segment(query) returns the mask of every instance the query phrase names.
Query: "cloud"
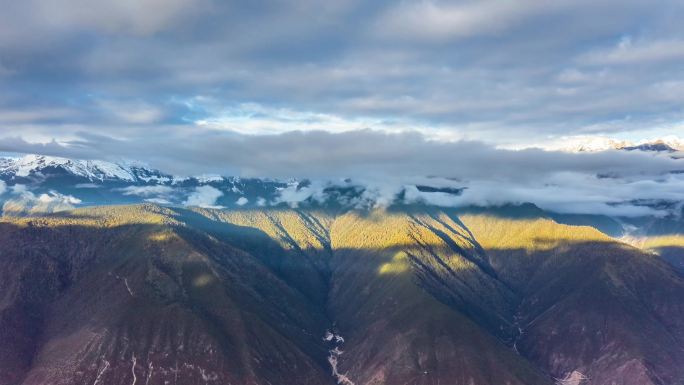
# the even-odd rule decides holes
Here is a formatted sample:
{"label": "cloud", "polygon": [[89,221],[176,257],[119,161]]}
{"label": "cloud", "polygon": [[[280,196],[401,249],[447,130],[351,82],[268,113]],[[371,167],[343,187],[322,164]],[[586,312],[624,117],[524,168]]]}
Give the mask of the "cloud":
{"label": "cloud", "polygon": [[147,202],[165,205],[169,205],[176,201],[173,196],[179,195],[179,192],[175,189],[171,187],[163,185],[138,186],[133,185],[122,188],[114,189],[123,193],[123,195],[140,197],[145,198],[144,201]]}
{"label": "cloud", "polygon": [[[546,176],[535,181],[522,181],[481,178],[469,180],[449,181],[430,178],[425,179],[405,178],[379,180],[339,181],[316,181],[302,188],[290,187],[282,191],[274,203],[286,203],[295,208],[305,202],[322,202],[335,201],[348,207],[364,208],[385,207],[396,204],[424,204],[445,207],[467,207],[471,206],[492,207],[514,204],[533,203],[543,209],[557,213],[594,214],[629,217],[640,216],[658,216],[677,215],[683,198],[684,178],[681,174],[668,175],[659,180],[619,179],[576,173],[559,173]],[[339,192],[354,186],[356,193],[350,196],[340,196]],[[419,186],[450,186],[446,189],[418,187]]]}
{"label": "cloud", "polygon": [[[451,193],[441,192],[422,192],[414,185],[404,186],[404,197],[403,202],[408,204],[417,203],[425,204],[443,207],[449,207],[466,206],[467,204],[459,195]],[[463,184],[459,184],[459,188],[463,188]]]}
{"label": "cloud", "polygon": [[80,189],[97,189],[102,187],[103,186],[93,183],[81,183],[77,184],[73,187]]}
{"label": "cloud", "polygon": [[525,17],[542,9],[544,4],[531,1],[516,2],[500,1],[465,2],[457,3],[425,0],[412,2],[399,2],[396,7],[392,7],[379,19],[376,27],[377,33],[386,38],[395,38],[429,40],[440,40],[490,34],[500,32],[506,29],[513,23],[522,21]]}
{"label": "cloud", "polygon": [[40,202],[44,204],[64,204],[73,205],[80,204],[81,200],[70,195],[64,195],[59,193],[55,191],[51,191],[48,193],[44,193],[39,195],[37,199]]}
{"label": "cloud", "polygon": [[283,108],[271,108],[255,103],[240,104],[236,106],[217,106],[218,101],[209,101],[204,98],[200,98],[201,102],[188,101],[194,108],[200,109],[211,117],[195,121],[196,125],[203,128],[228,131],[246,135],[253,135],[276,134],[292,131],[324,131],[336,133],[371,128],[378,128],[384,131],[397,131],[415,130],[416,127],[400,126],[386,122],[381,119],[345,119],[334,115],[311,112],[299,111]]}
{"label": "cloud", "polygon": [[131,124],[147,124],[156,123],[162,120],[166,112],[163,108],[140,101],[122,101],[105,99],[94,101],[100,108],[104,114],[108,115],[120,122]]}
{"label": "cloud", "polygon": [[[150,132],[131,141],[86,134],[75,142],[39,144],[18,140],[0,141],[0,151],[48,152],[52,155],[81,158],[107,154],[113,160],[124,158],[145,160],[151,166],[178,175],[198,175],[208,173],[230,176],[266,177],[310,179],[308,184],[293,182],[281,190],[272,204],[285,203],[296,206],[308,201],[325,202],[331,200],[357,207],[388,206],[399,199],[405,203],[425,203],[442,206],[493,205],[530,202],[556,212],[603,213],[614,215],[666,215],[666,211],[643,205],[649,201],[684,201],[683,184],[684,159],[673,158],[670,153],[615,150],[588,152],[572,152],[534,148],[504,149],[481,142],[433,140],[417,132],[390,133],[368,130],[335,133],[317,131],[264,135],[245,135],[228,131],[167,135]],[[183,204],[209,207],[216,205],[223,192],[210,186],[203,186],[191,192]],[[130,186],[122,190],[127,194],[172,201],[169,197],[173,189],[166,186]],[[617,142],[602,138],[597,149],[604,149]],[[575,145],[581,142],[566,138],[562,144]],[[431,186],[433,191],[421,190],[416,186]],[[143,145],[153,138],[156,142],[154,146]],[[255,200],[255,204],[267,204],[265,200]],[[354,194],[339,194],[346,189]],[[671,136],[672,144],[680,139]]]}
{"label": "cloud", "polygon": [[249,201],[248,199],[244,197],[237,198],[236,205],[240,206],[244,206],[245,204],[249,203]]}
{"label": "cloud", "polygon": [[279,133],[296,129],[338,132],[369,128],[393,131],[412,127],[428,136],[437,131],[441,137],[478,139],[500,143],[527,142],[543,137],[578,134],[587,127],[628,136],[653,126],[682,120],[680,85],[684,70],[678,63],[683,27],[672,18],[684,10],[682,2],[667,0],[654,7],[646,2],[592,1],[438,1],[331,1],[324,5],[303,1],[287,5],[270,2],[254,4],[176,0],[123,1],[84,6],[85,0],[29,1],[7,3],[0,15],[1,68],[10,68],[1,75],[0,118],[4,135],[61,140],[80,130],[127,140],[132,130],[187,131],[221,129],[250,134]]}
{"label": "cloud", "polygon": [[[586,176],[597,199],[587,202],[544,201],[549,206],[612,210],[628,197],[620,193],[613,201],[602,185],[613,183],[626,191],[642,182],[655,181],[646,194],[656,198],[677,182],[663,177],[682,163],[652,154],[601,153],[580,155],[530,149],[531,144],[548,143],[566,136],[599,135],[630,141],[677,132],[684,120],[681,61],[683,26],[676,17],[684,12],[682,1],[668,0],[657,3],[604,0],[517,1],[329,1],[324,4],[307,0],[292,3],[262,2],[255,3],[173,0],[121,1],[91,4],[85,0],[24,1],[6,3],[0,16],[0,88],[0,150],[108,160],[137,159],[176,175],[212,174],[310,178],[317,181],[304,188],[290,187],[280,194],[289,202],[327,198],[321,191],[349,176],[362,185],[366,202],[390,200],[403,191],[406,198],[442,204],[485,196],[495,202],[495,185],[511,187],[506,201],[530,196],[543,202],[548,182],[557,175]],[[430,175],[470,185],[461,197],[411,189],[419,178]],[[590,179],[599,175],[618,175],[610,181]],[[168,199],[151,194],[148,199]]]}
{"label": "cloud", "polygon": [[[32,143],[16,138],[0,139],[0,151],[48,154],[58,156],[96,159],[105,156],[109,160],[140,159],[152,166],[178,175],[196,175],[206,173],[225,175],[271,177],[330,178],[395,176],[435,176],[464,179],[486,175],[491,178],[534,179],[549,173],[568,171],[598,174],[614,173],[625,176],[636,175],[653,176],[683,169],[680,161],[652,153],[618,151],[581,154],[547,151],[539,149],[505,150],[482,142],[470,141],[447,142],[431,140],[419,133],[411,132],[393,134],[369,130],[361,130],[335,134],[321,131],[287,133],[275,135],[241,135],[229,132],[180,132],[161,135],[155,131],[143,132],[127,140],[84,134],[79,140],[63,143]],[[155,146],[147,145],[154,140]]]}
{"label": "cloud", "polygon": [[145,202],[155,203],[156,204],[166,205],[173,204],[169,200],[161,198],[147,198],[146,197]]}
{"label": "cloud", "polygon": [[211,186],[206,185],[197,187],[194,190],[183,203],[184,205],[191,206],[196,206],[206,208],[222,208],[216,204],[217,200],[224,194],[220,190]]}
{"label": "cloud", "polygon": [[517,204],[531,202],[544,209],[561,213],[596,214],[627,216],[652,215],[664,216],[670,213],[666,210],[657,209],[643,205],[638,201],[681,201],[684,197],[678,190],[684,186],[684,178],[677,174],[667,176],[657,181],[648,180],[603,178],[592,175],[573,173],[558,173],[531,183],[517,183],[512,181],[504,185],[495,181],[480,180],[469,183],[462,196],[457,198],[457,206],[475,205],[482,206],[501,205],[511,203]]}
{"label": "cloud", "polygon": [[684,57],[684,40],[679,40],[669,39],[665,40],[635,41],[628,37],[623,37],[615,46],[605,50],[600,50],[582,55],[578,60],[582,62],[593,65],[607,65],[616,64],[620,65],[631,64],[642,64],[672,61],[681,61]]}
{"label": "cloud", "polygon": [[37,195],[30,191],[25,185],[19,184],[15,184],[10,189],[10,196],[3,204],[3,215],[13,215],[34,214],[49,213],[74,209],[76,205],[82,203],[81,200],[70,195],[65,195],[53,190]]}
{"label": "cloud", "polygon": [[[27,23],[36,31],[47,33],[65,34],[88,30],[111,34],[121,33],[142,36],[153,34],[163,30],[199,11],[207,5],[204,1],[174,0],[165,1],[153,0],[132,1],[128,0],[105,2],[94,4],[84,0],[61,0],[46,2],[35,0],[28,0],[19,4],[8,5],[4,16],[0,18],[5,23],[6,27],[16,34],[21,32],[14,29],[20,27],[19,22]],[[42,20],[42,24],[37,23]]]}
{"label": "cloud", "polygon": [[131,195],[144,197],[161,196],[167,196],[173,193],[175,191],[172,187],[160,185],[154,185],[150,186],[128,186],[117,190],[121,191],[125,195]]}

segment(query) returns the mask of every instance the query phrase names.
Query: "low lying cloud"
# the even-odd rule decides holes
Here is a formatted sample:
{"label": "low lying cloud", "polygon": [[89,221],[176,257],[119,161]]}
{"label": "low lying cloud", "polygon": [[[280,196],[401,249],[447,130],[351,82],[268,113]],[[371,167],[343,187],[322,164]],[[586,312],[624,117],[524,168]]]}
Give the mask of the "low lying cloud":
{"label": "low lying cloud", "polygon": [[610,151],[591,153],[571,153],[530,148],[521,150],[501,149],[479,141],[442,141],[432,140],[417,132],[390,133],[370,130],[363,130],[335,133],[321,131],[301,132],[297,131],[268,135],[243,135],[229,131],[201,130],[152,130],[148,132],[137,132],[125,140],[82,132],[77,139],[44,143],[29,142],[17,137],[0,139],[0,151],[42,154],[85,159],[100,159],[104,153],[107,160],[135,159],[175,175],[196,175],[209,173],[225,175],[290,178],[372,178],[392,176],[434,176],[465,179],[481,177],[511,179],[537,179],[541,176],[559,172],[653,176],[684,169],[681,161],[657,154],[644,152]]}
{"label": "low lying cloud", "polygon": [[130,186],[123,188],[117,190],[121,191],[125,195],[132,196],[148,197],[161,196],[167,196],[173,193],[175,191],[172,187],[160,185],[154,185],[150,186]]}
{"label": "low lying cloud", "polygon": [[[153,0],[94,2],[86,0],[6,1],[0,14],[0,151],[44,154],[83,159],[138,160],[179,177],[204,174],[309,179],[312,183],[284,188],[276,201],[296,204],[309,200],[356,200],[353,205],[386,204],[397,199],[443,205],[530,201],[558,210],[631,214],[652,210],[638,202],[669,199],[680,201],[682,161],[653,153],[614,151],[578,154],[537,149],[505,150],[494,145],[520,148],[569,135],[604,135],[629,140],[682,132],[684,93],[684,28],[673,17],[684,12],[684,1],[666,0],[658,3],[609,0],[507,1],[327,1],[323,3],[227,2],[200,0]],[[157,202],[215,205],[219,192],[211,190],[181,191],[170,200],[166,191],[132,189],[124,193]],[[417,188],[426,179],[464,189],[460,195]],[[330,185],[357,191],[359,196],[331,191]],[[249,197],[249,204],[274,204],[270,194],[267,201]]]}
{"label": "low lying cloud", "polygon": [[[617,150],[568,152],[543,150],[538,148],[502,149],[482,142],[433,140],[417,132],[388,133],[370,130],[359,130],[335,133],[316,131],[263,135],[246,135],[228,131],[201,130],[191,134],[179,131],[168,135],[142,134],[129,140],[84,134],[77,140],[39,144],[17,139],[0,140],[0,150],[43,153],[65,157],[94,158],[104,153],[112,160],[123,158],[141,160],[156,168],[178,175],[199,175],[209,173],[231,176],[270,177],[282,179],[309,180],[304,184],[293,182],[280,190],[277,198],[268,202],[254,198],[253,204],[287,204],[295,206],[307,201],[320,202],[334,201],[356,207],[386,206],[399,201],[403,203],[424,203],[442,206],[491,205],[530,202],[556,212],[599,213],[613,215],[667,215],[666,210],[644,202],[684,202],[684,160],[679,153]],[[182,204],[215,208],[222,192],[212,186],[201,186],[191,192]],[[165,186],[132,186],[122,189],[124,194],[168,201],[173,188]],[[157,141],[154,146],[142,145],[153,140]],[[422,189],[417,186],[428,186],[432,189]]]}
{"label": "low lying cloud", "polygon": [[80,184],[76,184],[74,187],[78,189],[97,189],[102,187],[103,186],[93,183],[78,183]]}
{"label": "low lying cloud", "polygon": [[8,199],[4,203],[2,209],[4,215],[16,215],[49,213],[73,209],[77,205],[81,203],[81,200],[70,195],[65,195],[53,190],[37,195],[32,192],[24,185],[17,184],[10,187]]}
{"label": "low lying cloud", "polygon": [[216,188],[211,186],[206,185],[197,187],[194,190],[183,203],[184,205],[191,206],[195,206],[205,208],[222,208],[216,204],[217,200],[222,196],[223,196],[223,192]]}
{"label": "low lying cloud", "polygon": [[280,195],[273,203],[286,203],[294,207],[311,202],[322,204],[333,201],[340,204],[357,208],[384,207],[395,204],[423,204],[444,207],[460,207],[477,206],[488,207],[515,204],[533,203],[544,210],[560,213],[585,214],[596,214],[627,217],[680,215],[684,194],[684,177],[680,174],[669,175],[660,180],[618,179],[575,173],[560,173],[535,181],[489,180],[484,177],[472,180],[448,180],[417,178],[403,178],[369,181],[315,181],[303,187],[291,186],[280,191]]}
{"label": "low lying cloud", "polygon": [[144,200],[146,201],[145,202],[153,203],[163,205],[169,205],[173,203],[173,202],[163,198],[148,198]]}

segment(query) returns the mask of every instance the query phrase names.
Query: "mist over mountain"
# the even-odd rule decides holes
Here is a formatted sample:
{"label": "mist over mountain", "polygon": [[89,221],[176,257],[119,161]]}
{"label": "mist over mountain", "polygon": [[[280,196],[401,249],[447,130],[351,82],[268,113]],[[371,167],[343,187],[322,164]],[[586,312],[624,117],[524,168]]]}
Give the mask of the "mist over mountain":
{"label": "mist over mountain", "polygon": [[228,1],[206,0],[0,0],[0,385],[684,385],[684,28],[684,1],[552,0],[348,0]]}
{"label": "mist over mountain", "polygon": [[[435,144],[430,142],[406,144],[407,167],[400,170],[402,159],[378,167],[377,160],[383,151],[382,145],[365,148],[353,147],[356,140],[348,145],[330,142],[339,154],[353,151],[355,157],[339,159],[340,164],[353,163],[325,176],[315,171],[321,164],[315,156],[299,155],[299,164],[292,164],[292,175],[286,178],[240,177],[205,173],[194,167],[196,174],[177,176],[136,161],[115,162],[34,155],[8,157],[0,160],[0,180],[4,181],[6,192],[0,199],[12,201],[57,201],[71,206],[147,202],[208,207],[246,207],[315,205],[363,208],[414,204],[445,207],[490,206],[531,203],[549,211],[567,214],[600,214],[614,217],[679,216],[684,195],[684,161],[673,151],[622,145],[605,150],[587,151],[580,148],[576,151],[504,150],[478,143]],[[403,141],[403,135],[394,136],[367,132],[368,140]],[[278,176],[286,171],[266,168]],[[302,171],[311,168],[311,178]],[[238,168],[245,162],[237,159]],[[425,148],[416,153],[416,146]],[[396,146],[388,145],[388,152]]]}
{"label": "mist over mountain", "polygon": [[635,150],[657,152],[665,152],[672,153],[684,151],[684,141],[675,135],[671,135],[662,138],[641,140],[637,141],[621,140],[607,137],[597,136],[580,136],[572,137],[550,144],[549,148],[573,152],[591,152],[611,150],[626,150],[628,151]]}

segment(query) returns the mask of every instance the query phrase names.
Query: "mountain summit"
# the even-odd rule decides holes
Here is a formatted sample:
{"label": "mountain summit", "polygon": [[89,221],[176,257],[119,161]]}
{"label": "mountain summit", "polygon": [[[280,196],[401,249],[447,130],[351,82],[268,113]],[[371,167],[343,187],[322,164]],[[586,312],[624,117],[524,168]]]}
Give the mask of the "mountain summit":
{"label": "mountain summit", "polygon": [[612,150],[625,150],[630,151],[634,150],[660,152],[673,152],[684,151],[684,141],[676,136],[669,136],[657,139],[636,141],[619,140],[606,137],[579,136],[568,138],[561,144],[552,146],[552,149],[557,149],[569,152],[596,152]]}

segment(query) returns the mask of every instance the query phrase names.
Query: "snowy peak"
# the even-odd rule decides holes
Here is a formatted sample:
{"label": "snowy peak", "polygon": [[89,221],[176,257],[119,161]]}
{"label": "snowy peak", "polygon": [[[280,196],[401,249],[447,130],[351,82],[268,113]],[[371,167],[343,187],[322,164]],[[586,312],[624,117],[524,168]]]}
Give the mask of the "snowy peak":
{"label": "snowy peak", "polygon": [[657,141],[628,146],[622,147],[621,149],[630,151],[635,150],[647,151],[666,152],[672,152],[681,151],[684,149],[684,145],[682,143],[672,142],[667,142],[663,140],[655,140]]}
{"label": "snowy peak", "polygon": [[5,158],[0,161],[0,174],[11,175],[18,177],[27,177],[33,174],[40,173],[49,168],[61,169],[73,175],[80,176],[92,181],[114,180],[133,181],[137,179],[135,174],[130,167],[126,167],[122,165],[110,162],[95,160],[80,160],[57,157],[38,155],[28,155],[18,158]]}
{"label": "snowy peak", "polygon": [[557,145],[551,145],[549,149],[570,152],[596,152],[612,150],[665,152],[673,152],[684,151],[684,140],[676,136],[672,135],[661,138],[636,141],[636,142],[621,140],[605,137],[583,136],[564,138],[562,142]]}
{"label": "snowy peak", "polygon": [[572,145],[567,148],[570,152],[596,152],[609,150],[620,149],[631,144],[630,142],[625,141],[621,141],[609,138],[599,137],[589,138],[585,140],[580,139],[577,143]]}

